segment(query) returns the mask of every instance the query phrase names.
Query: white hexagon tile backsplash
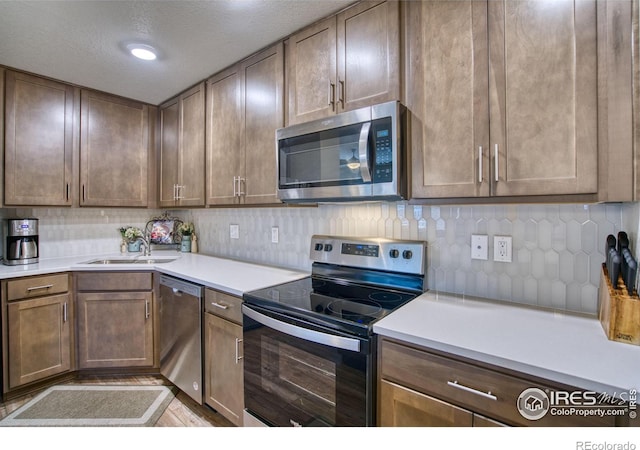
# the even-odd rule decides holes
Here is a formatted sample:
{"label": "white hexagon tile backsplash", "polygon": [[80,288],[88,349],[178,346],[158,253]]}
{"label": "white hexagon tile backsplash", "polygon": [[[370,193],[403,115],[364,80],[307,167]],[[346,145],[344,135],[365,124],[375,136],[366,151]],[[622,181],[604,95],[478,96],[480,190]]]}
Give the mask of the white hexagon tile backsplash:
{"label": "white hexagon tile backsplash", "polygon": [[[640,209],[637,203],[591,204],[443,206],[411,205],[406,202],[357,204],[322,204],[315,207],[239,208],[219,208],[172,211],[172,215],[194,222],[201,253],[290,268],[309,270],[311,266],[308,256],[310,239],[313,234],[381,237],[426,240],[428,244],[428,289],[594,314],[597,310],[597,292],[606,236],[624,229],[629,234],[633,250],[636,245]],[[128,224],[142,226],[150,217],[159,215],[162,211],[130,209],[38,208],[13,210],[9,212],[40,218],[42,256],[58,256],[118,251],[117,227]],[[493,262],[493,239],[495,235],[512,236],[512,263]],[[487,234],[489,238],[489,259],[485,261],[470,259],[471,234]],[[271,243],[271,229],[278,226],[279,244]],[[233,224],[239,227],[239,238],[231,239],[229,227]]]}

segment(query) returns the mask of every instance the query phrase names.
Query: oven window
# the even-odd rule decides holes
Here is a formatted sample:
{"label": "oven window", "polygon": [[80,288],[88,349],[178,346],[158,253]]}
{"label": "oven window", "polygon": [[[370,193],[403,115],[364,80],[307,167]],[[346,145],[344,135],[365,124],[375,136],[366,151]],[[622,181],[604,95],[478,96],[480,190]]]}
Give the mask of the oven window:
{"label": "oven window", "polygon": [[290,336],[263,326],[247,328],[246,322],[252,320],[245,317],[244,345],[245,365],[245,405],[248,410],[264,421],[275,426],[365,426],[367,413],[366,400],[366,372],[368,360],[366,355],[314,343]]}

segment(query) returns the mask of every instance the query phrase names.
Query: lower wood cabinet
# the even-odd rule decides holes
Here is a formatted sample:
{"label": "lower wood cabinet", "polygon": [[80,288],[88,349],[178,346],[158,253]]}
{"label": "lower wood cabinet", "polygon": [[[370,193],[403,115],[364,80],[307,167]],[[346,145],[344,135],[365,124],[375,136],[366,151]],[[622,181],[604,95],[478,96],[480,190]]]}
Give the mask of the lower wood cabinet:
{"label": "lower wood cabinet", "polygon": [[[154,297],[152,289],[152,273],[80,273],[77,277],[77,289],[78,364],[78,368],[155,367],[154,336]],[[87,292],[90,288],[100,290]]]}
{"label": "lower wood cabinet", "polygon": [[409,344],[382,338],[379,345],[378,406],[378,425],[383,426],[576,426],[626,426],[624,418],[573,415],[559,416],[548,414],[537,420],[530,420],[521,415],[516,407],[521,393],[530,388],[537,388],[545,392],[559,390],[578,391],[579,389],[547,382],[529,377],[525,374],[504,372],[491,369],[457,357],[445,355]]}
{"label": "lower wood cabinet", "polygon": [[204,345],[205,403],[213,408],[237,426],[242,426],[242,421],[244,405],[243,361],[242,340],[243,335],[241,307],[241,299],[208,288],[205,292]]}
{"label": "lower wood cabinet", "polygon": [[69,291],[69,274],[54,274],[56,275],[27,277],[2,282],[2,306],[3,354],[4,392],[66,372],[73,369],[73,336],[74,310]]}
{"label": "lower wood cabinet", "polygon": [[69,311],[70,301],[70,294],[57,295],[10,303],[8,307],[8,317],[9,387],[11,389],[71,370],[71,344],[72,316]]}

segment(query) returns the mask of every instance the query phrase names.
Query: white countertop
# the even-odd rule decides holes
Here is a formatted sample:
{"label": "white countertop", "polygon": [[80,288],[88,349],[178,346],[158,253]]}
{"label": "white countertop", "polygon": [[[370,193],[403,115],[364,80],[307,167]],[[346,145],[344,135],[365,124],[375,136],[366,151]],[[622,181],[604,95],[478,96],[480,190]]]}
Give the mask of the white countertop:
{"label": "white countertop", "polygon": [[[299,279],[309,275],[307,272],[286,269],[199,254],[160,250],[152,253],[151,257],[160,260],[176,257],[176,261],[145,264],[88,264],[94,260],[112,258],[119,259],[136,258],[136,254],[130,255],[113,254],[42,259],[36,264],[13,266],[0,265],[0,279],[69,271],[145,271],[152,270],[187,280],[237,296],[241,296],[245,292]],[[137,257],[143,257],[138,253]]]}
{"label": "white countertop", "polygon": [[630,389],[640,389],[640,346],[611,341],[607,339],[599,321],[595,318],[522,306],[466,298],[434,292],[427,292],[374,324],[374,332],[381,335],[518,371],[580,388],[614,395]]}

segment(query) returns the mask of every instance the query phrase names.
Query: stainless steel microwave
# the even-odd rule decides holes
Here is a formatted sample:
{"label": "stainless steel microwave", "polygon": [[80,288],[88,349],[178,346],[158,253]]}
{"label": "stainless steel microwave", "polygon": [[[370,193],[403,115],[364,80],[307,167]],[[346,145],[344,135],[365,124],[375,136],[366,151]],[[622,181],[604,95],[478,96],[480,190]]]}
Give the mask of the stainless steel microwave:
{"label": "stainless steel microwave", "polygon": [[326,202],[380,200],[399,200],[406,197],[406,165],[405,148],[406,142],[405,109],[397,100],[338,114],[331,117],[278,129],[276,133],[278,176],[278,198],[285,202]]}

